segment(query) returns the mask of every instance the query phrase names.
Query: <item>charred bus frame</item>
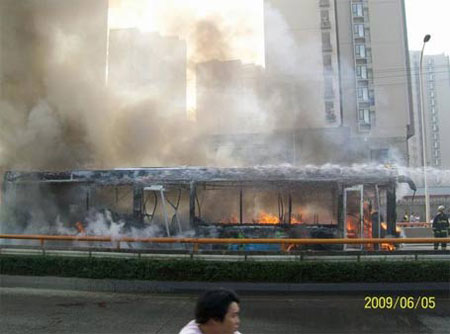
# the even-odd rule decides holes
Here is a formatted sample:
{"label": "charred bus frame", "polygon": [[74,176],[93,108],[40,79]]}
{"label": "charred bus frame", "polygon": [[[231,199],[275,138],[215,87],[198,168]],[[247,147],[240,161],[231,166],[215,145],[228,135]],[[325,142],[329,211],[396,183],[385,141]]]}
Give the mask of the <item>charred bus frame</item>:
{"label": "charred bus frame", "polygon": [[[384,212],[386,225],[386,235],[396,235],[396,187],[398,182],[407,182],[414,191],[415,185],[409,178],[399,175],[395,169],[371,167],[360,168],[342,167],[309,167],[305,168],[285,167],[227,168],[189,167],[175,168],[146,168],[103,170],[82,170],[58,172],[32,172],[10,171],[5,173],[2,189],[4,204],[16,211],[21,208],[17,198],[23,196],[22,191],[26,192],[29,187],[48,189],[60,189],[62,195],[67,185],[77,188],[78,204],[82,200],[85,213],[93,207],[92,195],[98,189],[106,186],[115,188],[117,199],[117,187],[126,186],[132,188],[132,211],[129,215],[135,223],[145,223],[146,218],[153,217],[155,210],[150,215],[146,210],[146,195],[152,194],[156,201],[159,196],[161,202],[163,223],[167,237],[191,227],[198,232],[200,226],[210,225],[223,226],[261,226],[260,222],[245,221],[244,216],[245,212],[244,195],[250,189],[262,191],[274,191],[280,194],[278,198],[279,213],[277,223],[268,225],[283,226],[286,230],[293,226],[293,205],[294,193],[301,194],[302,198],[309,198],[304,192],[327,194],[337,232],[336,237],[349,237],[348,232],[347,219],[349,214],[351,198],[356,199],[352,208],[360,213],[353,216],[361,227],[358,237],[362,237],[365,192],[368,188],[371,193],[370,207],[379,213],[377,220],[373,222],[371,237],[380,236],[380,225]],[[233,189],[239,213],[234,222],[222,223],[205,219],[202,215],[198,192],[224,188]],[[185,198],[187,223],[183,229],[179,213],[181,192],[186,194]],[[178,193],[176,200],[169,200],[165,194],[169,189]],[[311,225],[320,225],[319,219],[305,223]],[[175,212],[170,220],[168,211],[170,207]],[[70,205],[70,199],[63,204]]]}

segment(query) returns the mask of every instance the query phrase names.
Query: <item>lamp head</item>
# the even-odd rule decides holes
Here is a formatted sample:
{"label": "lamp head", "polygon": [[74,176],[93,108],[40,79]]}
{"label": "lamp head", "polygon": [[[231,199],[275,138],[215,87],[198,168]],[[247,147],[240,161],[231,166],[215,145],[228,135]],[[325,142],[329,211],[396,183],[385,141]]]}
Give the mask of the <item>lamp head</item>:
{"label": "lamp head", "polygon": [[428,35],[425,35],[423,42],[424,40],[424,44],[425,43],[429,41],[431,39],[431,35],[430,34],[426,34]]}

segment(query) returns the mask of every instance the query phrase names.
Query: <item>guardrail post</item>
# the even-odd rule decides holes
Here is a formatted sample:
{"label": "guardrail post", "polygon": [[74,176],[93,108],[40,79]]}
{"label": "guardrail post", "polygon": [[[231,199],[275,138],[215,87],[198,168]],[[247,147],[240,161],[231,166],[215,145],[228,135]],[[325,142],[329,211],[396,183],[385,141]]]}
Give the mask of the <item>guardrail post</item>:
{"label": "guardrail post", "polygon": [[198,251],[199,246],[198,243],[194,243],[193,246],[193,252],[195,253],[199,252]]}
{"label": "guardrail post", "polygon": [[42,250],[42,255],[45,256],[45,249],[44,244],[45,240],[43,239],[39,239],[41,248]]}

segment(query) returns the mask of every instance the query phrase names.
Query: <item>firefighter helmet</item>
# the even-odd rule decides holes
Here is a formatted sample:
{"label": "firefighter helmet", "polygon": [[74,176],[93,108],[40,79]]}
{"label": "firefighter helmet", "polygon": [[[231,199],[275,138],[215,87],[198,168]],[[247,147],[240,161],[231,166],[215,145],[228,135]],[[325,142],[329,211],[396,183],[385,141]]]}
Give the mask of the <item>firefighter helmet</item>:
{"label": "firefighter helmet", "polygon": [[442,205],[441,204],[438,208],[439,213],[440,212],[443,212],[445,209],[446,208]]}

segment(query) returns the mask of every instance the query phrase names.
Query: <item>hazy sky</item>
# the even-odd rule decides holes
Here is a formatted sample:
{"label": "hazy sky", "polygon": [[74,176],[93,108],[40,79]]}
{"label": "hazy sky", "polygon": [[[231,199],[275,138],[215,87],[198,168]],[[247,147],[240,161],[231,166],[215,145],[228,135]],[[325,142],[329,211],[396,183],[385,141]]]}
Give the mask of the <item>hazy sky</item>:
{"label": "hazy sky", "polygon": [[450,5],[450,0],[405,0],[407,13],[407,20],[409,47],[412,50],[419,50],[422,48],[423,38],[426,34],[431,34],[432,38],[427,44],[425,51],[426,54],[435,54],[444,52],[448,55],[450,55]]}
{"label": "hazy sky", "polygon": [[[110,0],[110,10],[109,19],[110,27],[115,28],[137,27],[142,31],[158,31],[164,35],[175,35],[187,41],[188,61],[193,62],[204,61],[208,59],[195,59],[193,44],[192,23],[207,18],[217,20],[218,24],[228,33],[227,37],[229,50],[228,59],[237,58],[246,63],[264,64],[263,11],[262,12],[263,0],[150,0]],[[430,54],[446,53],[450,56],[450,39],[448,35],[450,31],[450,0],[405,0],[407,15],[409,46],[411,50],[421,50],[424,34],[431,34],[432,38],[427,45],[425,53]],[[191,91],[195,85],[195,74],[188,68],[188,109],[195,109],[195,94]],[[379,1],[395,1],[393,0],[375,0]]]}
{"label": "hazy sky", "polygon": [[[244,12],[249,21],[261,15],[261,11],[255,11],[255,7],[262,5],[262,0],[192,0],[188,1],[182,0],[153,0],[149,1],[137,0],[110,0],[110,5],[114,8],[118,8],[119,12],[112,11],[113,25],[125,27],[134,24],[147,31],[158,30],[164,25],[161,21],[165,19],[165,15],[160,15],[170,9],[171,13],[175,7],[183,8],[188,17],[200,17],[219,12],[226,17],[240,16]],[[411,50],[420,50],[422,46],[423,36],[430,33],[432,37],[426,48],[426,54],[446,53],[450,56],[450,20],[449,16],[450,10],[450,0],[405,0],[407,15],[409,45]],[[262,63],[261,59],[257,59],[256,63]],[[392,0],[375,0],[379,1],[394,1]],[[256,23],[261,27],[260,23]]]}

